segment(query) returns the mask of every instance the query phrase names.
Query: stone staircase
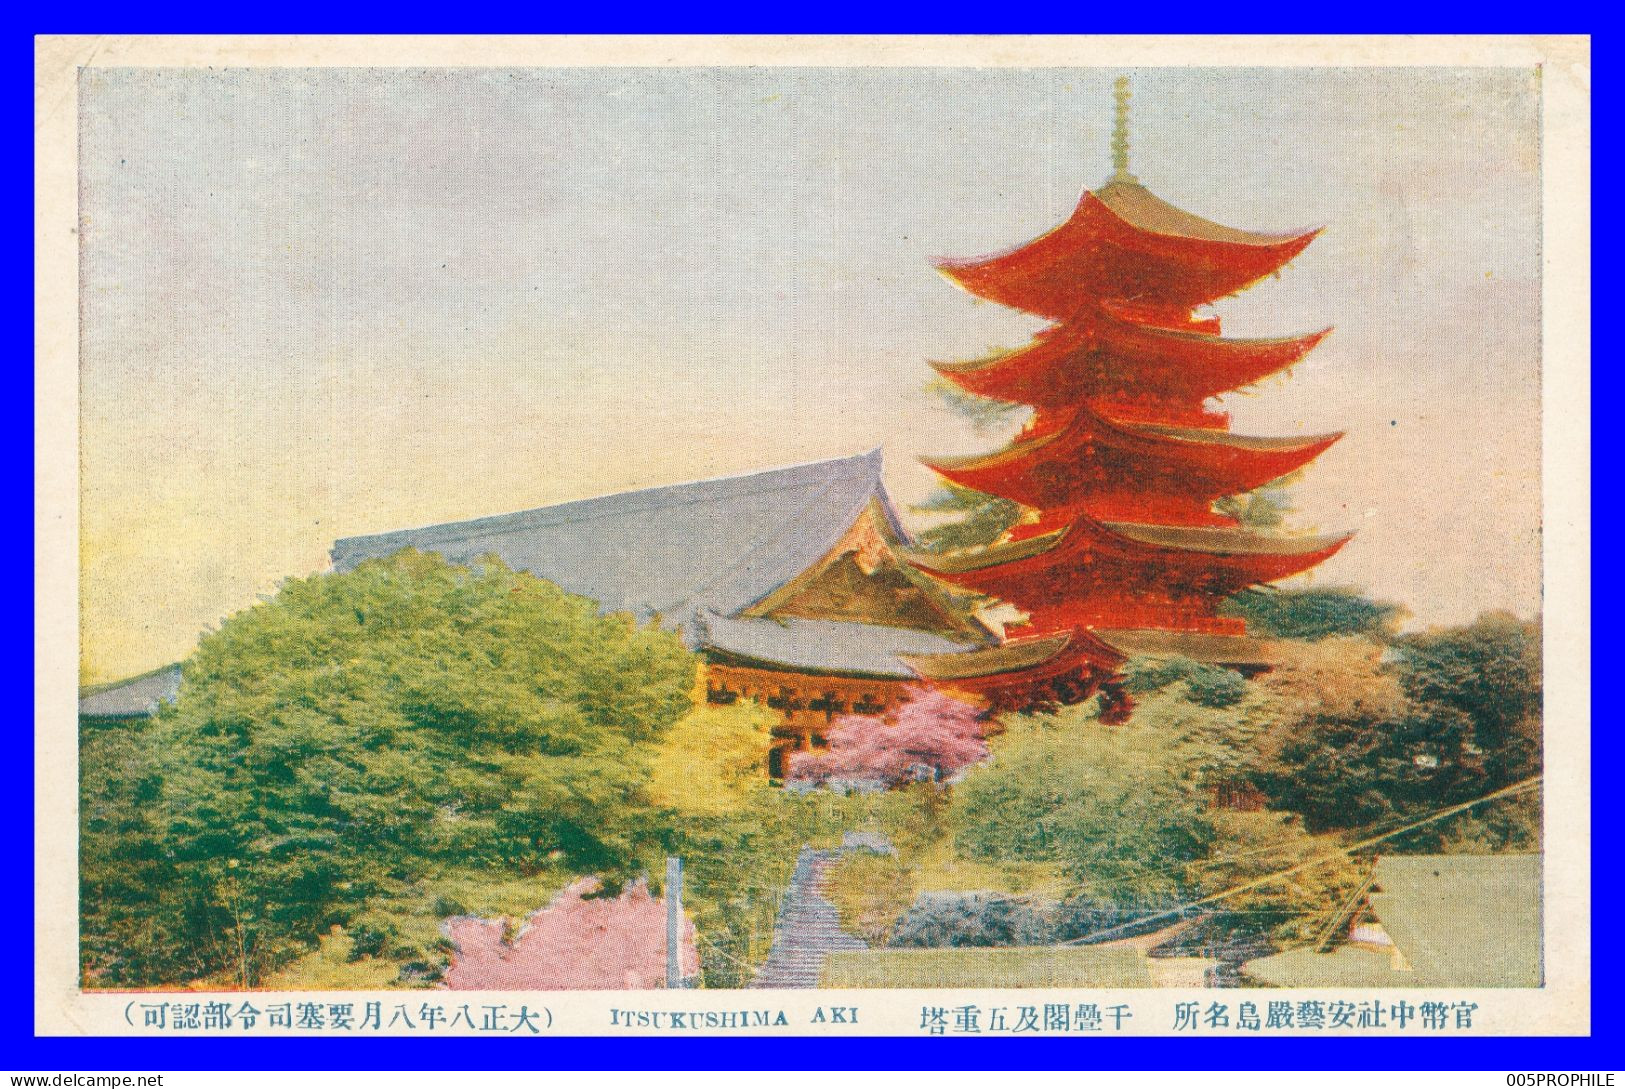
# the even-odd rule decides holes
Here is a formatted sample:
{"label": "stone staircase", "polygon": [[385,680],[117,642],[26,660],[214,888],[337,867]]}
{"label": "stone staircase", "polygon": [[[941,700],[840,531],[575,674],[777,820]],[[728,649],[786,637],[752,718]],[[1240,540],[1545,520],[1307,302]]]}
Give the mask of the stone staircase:
{"label": "stone staircase", "polygon": [[768,956],[750,987],[796,989],[817,988],[828,955],[835,951],[868,949],[867,943],[841,929],[836,908],[824,894],[827,884],[826,870],[842,858],[857,851],[890,850],[889,844],[879,845],[850,836],[840,849],[818,851],[808,846],[802,847],[776,923],[774,941]]}

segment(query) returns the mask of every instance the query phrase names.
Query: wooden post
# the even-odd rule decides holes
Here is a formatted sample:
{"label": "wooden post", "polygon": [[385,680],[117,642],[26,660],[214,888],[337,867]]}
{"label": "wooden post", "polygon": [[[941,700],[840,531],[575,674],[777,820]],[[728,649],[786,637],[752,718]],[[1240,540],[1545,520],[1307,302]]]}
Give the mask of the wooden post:
{"label": "wooden post", "polygon": [[682,868],[680,857],[667,856],[665,897],[667,910],[666,965],[666,988],[679,988],[683,986],[680,955],[680,946],[682,913],[681,902]]}

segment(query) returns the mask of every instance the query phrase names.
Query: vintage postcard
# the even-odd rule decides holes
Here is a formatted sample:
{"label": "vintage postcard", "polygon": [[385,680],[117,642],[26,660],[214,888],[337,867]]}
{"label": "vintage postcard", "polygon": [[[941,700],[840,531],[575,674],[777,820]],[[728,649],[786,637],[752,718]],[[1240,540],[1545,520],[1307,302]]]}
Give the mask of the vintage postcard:
{"label": "vintage postcard", "polygon": [[39,42],[41,396],[38,1032],[232,1036],[720,1034],[979,1036],[1569,1035],[1589,1031],[1589,41],[1573,39],[55,39]]}

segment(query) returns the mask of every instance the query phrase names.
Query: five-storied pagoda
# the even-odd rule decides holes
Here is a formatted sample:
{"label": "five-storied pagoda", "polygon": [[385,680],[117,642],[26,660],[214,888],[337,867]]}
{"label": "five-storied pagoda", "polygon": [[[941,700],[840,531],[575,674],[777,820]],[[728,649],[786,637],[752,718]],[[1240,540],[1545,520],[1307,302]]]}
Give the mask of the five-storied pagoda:
{"label": "five-storied pagoda", "polygon": [[1274,660],[1268,642],[1247,637],[1243,621],[1219,614],[1224,600],[1248,587],[1301,573],[1333,555],[1349,538],[1256,534],[1214,509],[1216,500],[1260,487],[1302,467],[1336,441],[1338,434],[1280,438],[1235,435],[1209,399],[1267,377],[1301,359],[1330,331],[1266,340],[1221,337],[1218,319],[1196,311],[1277,272],[1307,246],[1319,231],[1264,235],[1225,227],[1173,207],[1146,190],[1128,170],[1127,80],[1118,79],[1111,180],[1084,195],[1069,219],[1039,238],[994,257],[938,262],[943,275],[973,294],[1050,320],[1025,347],[970,362],[932,365],[949,380],[974,395],[1032,406],[1035,414],[1013,443],[986,456],[926,459],[927,465],[955,484],[1016,501],[1028,511],[1023,520],[987,548],[911,558],[934,577],[1017,607],[1028,616],[999,646],[971,654],[911,657],[915,671],[939,683],[985,697],[996,709],[1077,702],[1101,691],[1106,718],[1122,718],[1129,710],[1116,671],[1133,654],[1176,655],[1247,670],[1267,667]]}

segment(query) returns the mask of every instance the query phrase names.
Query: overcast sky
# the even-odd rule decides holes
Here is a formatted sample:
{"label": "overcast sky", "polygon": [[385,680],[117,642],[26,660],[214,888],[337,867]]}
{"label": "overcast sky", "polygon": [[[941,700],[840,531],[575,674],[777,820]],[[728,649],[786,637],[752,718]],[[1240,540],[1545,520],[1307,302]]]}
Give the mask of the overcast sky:
{"label": "overcast sky", "polygon": [[[976,433],[924,394],[928,359],[967,358],[1020,342],[1041,323],[965,295],[934,273],[928,258],[1005,250],[1064,219],[1082,190],[1108,178],[1112,71],[1044,69],[153,70],[86,68],[81,92],[83,599],[85,673],[101,680],[179,659],[202,632],[290,577],[320,571],[333,538],[515,510],[622,489],[728,474],[885,447],[891,489],[906,504],[933,486],[916,455],[987,450],[1006,436]],[[1218,306],[1228,334],[1277,335],[1336,325],[1336,332],[1294,372],[1227,400],[1238,432],[1350,432],[1295,485],[1293,526],[1360,533],[1313,581],[1358,585],[1410,608],[1416,625],[1464,622],[1487,608],[1539,611],[1539,86],[1529,69],[1133,70],[1132,170],[1157,194],[1198,214],[1249,230],[1328,229],[1282,276]]]}

